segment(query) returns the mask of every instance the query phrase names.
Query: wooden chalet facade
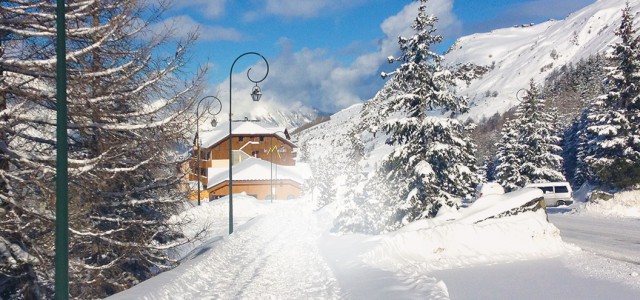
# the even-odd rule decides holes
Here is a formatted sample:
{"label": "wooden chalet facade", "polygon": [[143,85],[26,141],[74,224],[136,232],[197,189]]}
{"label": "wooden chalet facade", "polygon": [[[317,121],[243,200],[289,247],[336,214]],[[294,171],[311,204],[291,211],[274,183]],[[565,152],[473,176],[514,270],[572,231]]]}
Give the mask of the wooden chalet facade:
{"label": "wooden chalet facade", "polygon": [[[188,177],[189,181],[194,182],[200,181],[202,185],[201,199],[215,199],[228,195],[228,181],[229,147],[232,147],[233,163],[233,190],[234,194],[243,192],[259,199],[271,199],[272,193],[275,199],[297,198],[301,195],[303,176],[297,171],[294,150],[297,146],[287,138],[288,134],[285,129],[265,127],[257,122],[233,122],[231,145],[229,142],[228,127],[223,128],[209,132],[201,133],[200,164],[197,163],[197,149],[194,149],[189,167],[191,171]],[[197,199],[197,192],[193,192],[190,198]]]}

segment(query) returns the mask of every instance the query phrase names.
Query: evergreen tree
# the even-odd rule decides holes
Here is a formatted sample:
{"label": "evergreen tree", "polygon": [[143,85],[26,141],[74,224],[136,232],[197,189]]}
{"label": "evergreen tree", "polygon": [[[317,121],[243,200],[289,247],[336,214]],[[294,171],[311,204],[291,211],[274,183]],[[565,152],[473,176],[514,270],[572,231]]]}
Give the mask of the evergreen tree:
{"label": "evergreen tree", "polygon": [[591,113],[594,106],[590,107],[587,107],[579,117],[573,123],[570,129],[568,129],[567,136],[563,150],[563,155],[565,162],[565,172],[574,186],[578,187],[588,182],[595,183],[593,175],[589,166],[585,161],[585,158],[591,154],[592,150],[589,141],[594,139],[594,135],[588,130],[589,122],[588,117]]}
{"label": "evergreen tree", "polygon": [[337,174],[334,163],[323,157],[319,157],[312,161],[311,166],[313,173],[313,188],[317,188],[319,192],[317,196],[316,204],[317,208],[321,208],[332,202],[336,199],[337,187],[336,189],[335,179]]}
{"label": "evergreen tree", "polygon": [[[67,0],[67,34],[69,161],[69,240],[70,293],[72,297],[84,299],[102,298],[131,286],[175,265],[176,261],[169,256],[168,250],[182,242],[178,223],[168,222],[182,207],[186,195],[176,190],[181,178],[173,149],[183,142],[189,126],[185,113],[198,94],[201,77],[184,76],[181,72],[186,62],[185,55],[193,36],[176,46],[171,56],[158,55],[158,47],[169,47],[166,34],[150,35],[149,24],[141,16],[157,16],[158,11],[134,0],[81,1]],[[0,298],[48,299],[52,297],[54,256],[56,115],[55,80],[56,69],[55,48],[55,2],[35,1],[3,1],[0,5],[2,20],[0,62],[0,112],[2,119],[0,128]]]}
{"label": "evergreen tree", "polygon": [[367,215],[371,213],[371,208],[367,206],[367,198],[365,195],[365,187],[368,181],[366,177],[363,173],[363,169],[360,163],[363,159],[365,155],[364,146],[356,127],[347,134],[347,138],[350,145],[350,150],[347,156],[348,159],[345,172],[346,180],[345,186],[346,190],[342,196],[343,204],[340,212],[334,221],[334,230],[342,232],[355,232],[374,233],[370,230],[374,227],[371,223]]}
{"label": "evergreen tree", "polygon": [[577,175],[578,166],[577,168],[580,145],[580,131],[583,126],[584,128],[583,119],[584,114],[582,114],[580,118],[575,118],[567,129],[563,133],[562,153],[563,161],[563,171],[567,178],[572,184],[574,186],[580,186],[585,180],[577,180]]}
{"label": "evergreen tree", "polygon": [[399,43],[402,54],[397,58],[389,57],[390,62],[402,63],[394,72],[383,76],[393,75],[392,88],[398,94],[382,106],[380,113],[386,116],[396,113],[402,114],[401,118],[388,120],[382,127],[389,136],[388,142],[397,146],[394,150],[383,162],[375,177],[380,186],[384,182],[387,191],[392,190],[388,198],[382,199],[390,213],[389,228],[394,228],[420,218],[435,216],[442,206],[458,207],[460,198],[471,194],[477,181],[475,169],[474,145],[470,142],[465,127],[454,118],[427,116],[435,111],[450,112],[452,116],[467,110],[466,99],[456,97],[450,89],[454,84],[454,76],[441,66],[442,57],[430,50],[430,46],[441,41],[443,36],[435,35],[437,18],[426,13],[426,0],[421,0],[418,14],[412,26],[416,33],[409,38],[399,37]]}
{"label": "evergreen tree", "polygon": [[560,140],[551,115],[544,110],[544,100],[541,96],[540,91],[531,79],[527,94],[517,109],[516,114],[518,121],[519,146],[518,151],[518,155],[522,162],[519,169],[520,175],[523,179],[525,185],[529,183],[545,182],[566,181],[564,175],[560,172],[562,164],[562,158],[559,154],[562,150],[559,145]]}
{"label": "evergreen tree", "polygon": [[636,36],[633,27],[633,16],[628,2],[622,13],[622,22],[616,33],[622,41],[613,45],[613,51],[609,57],[611,64],[606,80],[610,87],[608,93],[599,97],[594,103],[594,108],[588,116],[590,124],[587,129],[594,137],[589,141],[592,152],[584,158],[592,173],[597,176],[600,183],[618,188],[623,188],[640,183],[640,37]]}
{"label": "evergreen tree", "polygon": [[360,120],[356,126],[355,132],[369,132],[375,134],[379,131],[389,116],[390,111],[383,108],[387,105],[388,101],[397,94],[395,87],[395,78],[391,78],[375,96],[364,104],[360,116]]}
{"label": "evergreen tree", "polygon": [[496,156],[496,164],[494,176],[496,181],[505,188],[506,191],[512,191],[524,186],[525,180],[520,173],[520,168],[522,164],[522,159],[519,155],[520,152],[519,135],[517,130],[515,121],[507,120],[503,126],[501,139],[498,144],[498,150]]}

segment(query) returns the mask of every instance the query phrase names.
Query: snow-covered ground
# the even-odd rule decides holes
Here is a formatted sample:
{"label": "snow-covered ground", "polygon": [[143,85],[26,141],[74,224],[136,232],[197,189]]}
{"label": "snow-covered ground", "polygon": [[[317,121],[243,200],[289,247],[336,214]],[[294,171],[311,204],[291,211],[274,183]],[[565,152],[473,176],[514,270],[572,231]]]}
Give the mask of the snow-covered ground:
{"label": "snow-covered ground", "polygon": [[541,210],[496,218],[488,218],[520,206],[536,195],[534,191],[526,190],[479,200],[461,211],[441,215],[435,219],[415,222],[399,231],[377,236],[331,233],[330,229],[336,206],[331,204],[319,211],[314,210],[315,205],[308,199],[268,202],[245,197],[234,197],[236,229],[233,235],[227,235],[226,198],[187,210],[201,224],[193,229],[208,223],[211,227],[209,239],[185,255],[181,265],[108,299],[426,299],[640,299],[640,265],[594,255],[562,241],[557,228],[546,221],[546,214]]}

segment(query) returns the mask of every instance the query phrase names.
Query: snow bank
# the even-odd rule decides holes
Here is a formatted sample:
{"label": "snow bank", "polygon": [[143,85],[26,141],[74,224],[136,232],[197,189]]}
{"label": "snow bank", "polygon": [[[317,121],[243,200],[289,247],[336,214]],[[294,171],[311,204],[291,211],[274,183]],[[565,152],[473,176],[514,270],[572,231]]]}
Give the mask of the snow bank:
{"label": "snow bank", "polygon": [[400,271],[409,267],[414,270],[416,266],[423,272],[482,264],[489,264],[536,258],[557,256],[573,249],[562,242],[557,228],[548,222],[544,209],[522,211],[523,206],[529,207],[535,200],[543,195],[536,189],[523,189],[512,193],[482,197],[469,207],[460,211],[457,215],[452,213],[440,216],[433,220],[420,220],[398,231],[380,237],[378,241],[379,245],[364,255],[364,260],[371,265],[387,270]]}
{"label": "snow bank", "polygon": [[575,211],[576,214],[591,214],[617,217],[640,218],[640,190],[634,190],[632,191],[625,191],[614,194],[613,198],[609,200],[598,200],[594,202],[590,202],[577,207]]}

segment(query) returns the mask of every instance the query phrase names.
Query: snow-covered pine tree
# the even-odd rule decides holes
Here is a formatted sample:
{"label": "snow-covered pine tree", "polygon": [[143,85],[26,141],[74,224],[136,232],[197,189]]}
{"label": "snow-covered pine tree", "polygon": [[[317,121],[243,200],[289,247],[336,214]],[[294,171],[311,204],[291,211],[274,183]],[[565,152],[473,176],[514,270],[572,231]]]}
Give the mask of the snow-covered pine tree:
{"label": "snow-covered pine tree", "polygon": [[[199,92],[200,74],[193,77],[182,73],[187,47],[194,41],[192,36],[176,46],[169,57],[158,54],[171,47],[166,35],[154,34],[144,16],[157,17],[157,8],[143,6],[143,1],[129,0],[83,1],[67,0],[67,38],[69,157],[70,292],[72,298],[102,298],[131,286],[175,265],[167,250],[179,244],[180,232],[168,218],[182,207],[185,195],[176,190],[182,176],[178,172],[178,161],[173,153],[191,126],[184,114]],[[0,298],[52,299],[54,254],[56,120],[55,73],[55,3],[51,1],[10,1],[0,2],[2,20],[0,62],[0,107],[1,111],[0,178]]]}
{"label": "snow-covered pine tree", "polygon": [[578,170],[578,158],[581,152],[581,130],[586,126],[586,114],[584,113],[578,117],[573,119],[569,127],[565,129],[563,136],[562,148],[563,166],[563,171],[567,178],[573,186],[580,186],[586,181],[582,179],[582,176],[577,176]]}
{"label": "snow-covered pine tree", "polygon": [[355,132],[369,132],[374,134],[379,131],[389,116],[390,111],[383,109],[387,104],[386,104],[397,92],[394,85],[395,78],[391,78],[373,98],[363,104],[363,107],[360,116],[360,121],[356,124]]}
{"label": "snow-covered pine tree", "polygon": [[602,108],[591,102],[583,111],[580,116],[573,121],[572,125],[567,131],[565,138],[565,143],[563,146],[563,153],[565,169],[565,173],[573,185],[578,187],[586,183],[596,184],[598,180],[592,172],[591,168],[586,162],[586,157],[592,155],[594,150],[592,142],[597,136],[587,128],[592,125],[589,116],[594,114],[594,110],[599,110]]}
{"label": "snow-covered pine tree", "polygon": [[361,162],[365,155],[364,146],[357,127],[354,127],[346,136],[347,140],[350,145],[347,157],[347,164],[344,171],[345,179],[345,191],[341,196],[342,204],[340,208],[340,212],[334,221],[334,230],[342,232],[362,232],[371,233],[366,230],[372,227],[366,220],[366,215],[372,211],[368,208],[366,203],[367,199],[365,196],[365,187],[367,183],[367,179],[362,170]]}
{"label": "snow-covered pine tree", "polygon": [[516,122],[512,120],[507,120],[502,129],[501,138],[498,144],[498,148],[496,156],[496,164],[494,176],[496,181],[505,188],[506,191],[512,191],[524,186],[525,180],[520,173],[520,168],[522,164],[522,159],[519,155],[520,152],[519,135]]}
{"label": "snow-covered pine tree", "polygon": [[381,112],[384,116],[399,112],[403,117],[389,120],[382,128],[390,136],[388,142],[396,146],[393,152],[387,156],[377,172],[380,183],[386,183],[383,188],[392,192],[388,199],[383,199],[392,215],[389,226],[393,228],[420,218],[435,216],[442,206],[457,207],[461,197],[471,194],[477,180],[475,170],[474,146],[470,141],[464,125],[454,118],[427,116],[435,111],[449,112],[453,115],[467,110],[467,100],[455,96],[450,89],[455,84],[453,75],[441,65],[442,57],[431,50],[430,46],[441,41],[443,37],[435,34],[437,17],[426,13],[426,0],[420,0],[418,14],[412,26],[416,34],[408,38],[400,37],[399,43],[402,54],[397,58],[389,57],[389,62],[401,62],[400,66],[390,74],[383,73],[383,77],[394,75],[392,87],[398,94],[381,106]]}
{"label": "snow-covered pine tree", "polygon": [[545,101],[542,97],[540,91],[532,79],[530,82],[528,90],[517,110],[515,115],[518,121],[517,125],[518,131],[518,156],[521,160],[521,164],[519,170],[520,175],[524,181],[521,184],[562,181],[566,180],[561,171],[562,162],[562,158],[559,154],[562,150],[559,145],[560,141],[559,134],[555,127],[551,115],[544,110]]}
{"label": "snow-covered pine tree", "polygon": [[313,173],[313,181],[314,179],[313,187],[319,191],[319,194],[315,195],[317,208],[321,208],[332,202],[336,199],[337,187],[336,189],[335,179],[337,174],[335,162],[331,161],[325,157],[318,157],[313,159],[310,165]]}
{"label": "snow-covered pine tree", "polygon": [[635,185],[640,183],[640,38],[633,27],[634,19],[628,2],[622,13],[622,21],[620,26],[616,31],[616,35],[620,37],[621,41],[613,45],[613,51],[608,58],[611,63],[606,80],[611,88],[607,94],[600,96],[594,104],[596,107],[588,117],[589,122],[588,131],[596,137],[590,141],[592,152],[585,158],[585,162],[590,166],[591,172],[597,176],[601,184],[618,188],[622,188]]}

